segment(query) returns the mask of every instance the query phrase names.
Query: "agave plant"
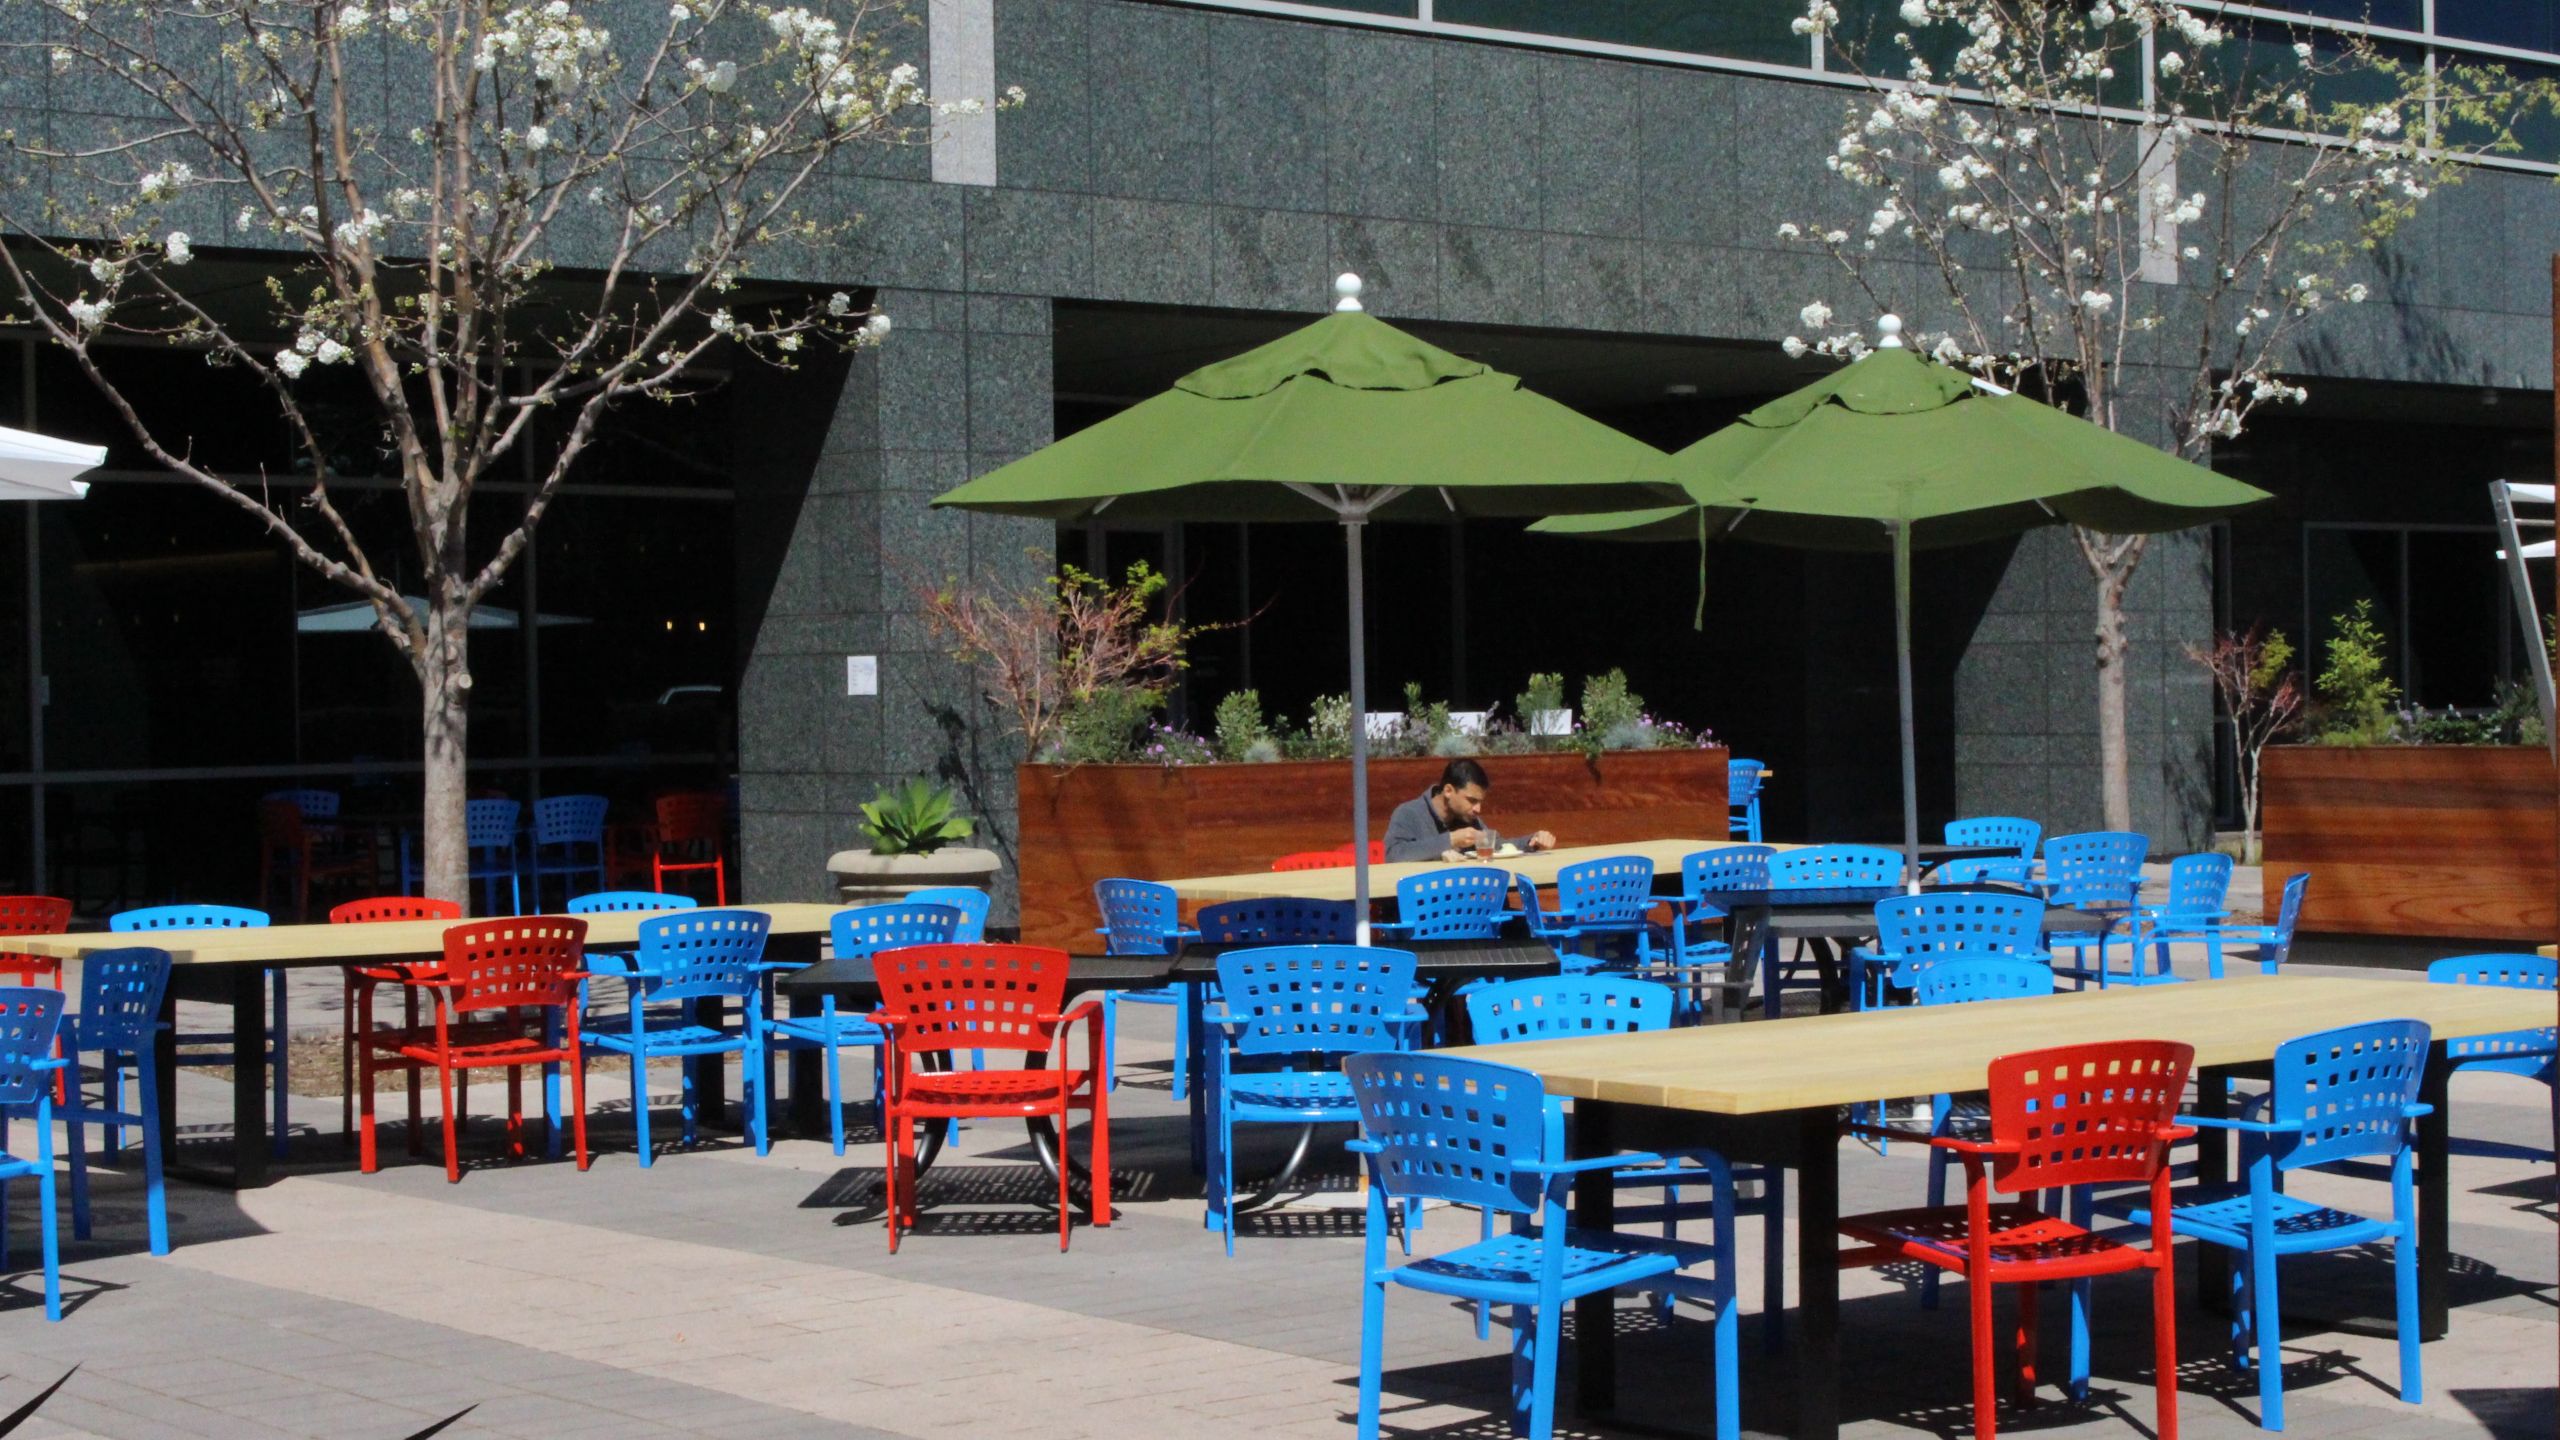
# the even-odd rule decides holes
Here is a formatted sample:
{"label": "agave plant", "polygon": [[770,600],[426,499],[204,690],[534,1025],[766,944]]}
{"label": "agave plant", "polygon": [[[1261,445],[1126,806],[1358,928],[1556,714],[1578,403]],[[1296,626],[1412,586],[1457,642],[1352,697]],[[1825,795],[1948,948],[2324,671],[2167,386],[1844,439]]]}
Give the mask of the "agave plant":
{"label": "agave plant", "polygon": [[864,819],[859,829],[872,840],[871,852],[878,855],[929,854],[944,845],[969,838],[973,833],[972,821],[957,814],[951,789],[918,776],[884,789],[872,801],[860,806]]}

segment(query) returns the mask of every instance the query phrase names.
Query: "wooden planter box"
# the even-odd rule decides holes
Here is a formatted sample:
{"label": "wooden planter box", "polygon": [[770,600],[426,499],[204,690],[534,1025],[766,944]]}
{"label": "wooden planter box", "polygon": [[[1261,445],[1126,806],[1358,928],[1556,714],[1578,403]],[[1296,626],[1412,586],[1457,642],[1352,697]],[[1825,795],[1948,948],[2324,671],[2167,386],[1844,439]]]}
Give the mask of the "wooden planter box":
{"label": "wooden planter box", "polygon": [[[1266,869],[1281,854],[1338,847],[1347,840],[1351,813],[1348,760],[1178,767],[1111,765],[1018,767],[1019,878],[1023,941],[1083,953],[1099,950],[1092,884],[1108,877],[1166,879]],[[1505,836],[1547,829],[1567,846],[1690,836],[1712,838],[1726,835],[1726,748],[1609,752],[1592,761],[1577,753],[1485,757],[1494,782],[1487,816]],[[1439,758],[1372,759],[1369,767],[1371,836],[1382,836],[1393,807],[1426,791],[1447,763]]]}
{"label": "wooden planter box", "polygon": [[2274,920],[2285,881],[2298,872],[2312,872],[2299,928],[2314,932],[2456,937],[2543,944],[2560,932],[2560,907],[2554,897],[2554,784],[2550,753],[2537,747],[2411,746],[2360,747],[2284,746],[2264,752],[2265,918]]}

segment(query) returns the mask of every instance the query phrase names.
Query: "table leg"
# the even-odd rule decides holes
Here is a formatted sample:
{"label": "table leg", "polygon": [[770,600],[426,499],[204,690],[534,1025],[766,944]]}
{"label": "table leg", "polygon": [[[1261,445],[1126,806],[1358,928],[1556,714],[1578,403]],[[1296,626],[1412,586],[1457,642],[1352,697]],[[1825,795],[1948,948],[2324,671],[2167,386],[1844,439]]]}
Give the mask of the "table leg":
{"label": "table leg", "polygon": [[233,1025],[232,1045],[234,1185],[240,1189],[255,1188],[268,1183],[270,1154],[267,1118],[268,1088],[266,1000],[264,972],[253,964],[228,967]]}
{"label": "table leg", "polygon": [[[806,1137],[823,1135],[827,1128],[824,1106],[823,1050],[806,1046],[788,1050],[789,1121],[796,1134]],[[788,1014],[795,1019],[814,1018],[823,1012],[820,997],[795,992],[788,997]]]}
{"label": "table leg", "polygon": [[1211,1077],[1217,1072],[1208,1048],[1213,1042],[1208,1020],[1205,987],[1192,985],[1191,1003],[1179,1007],[1179,1022],[1188,1025],[1190,1068],[1188,1101],[1189,1158],[1193,1174],[1205,1175],[1209,1167],[1209,1118],[1215,1107],[1215,1098],[1210,1092]]}
{"label": "table leg", "polygon": [[2416,1189],[2418,1244],[2418,1304],[2422,1340],[2442,1339],[2449,1331],[2447,1282],[2450,1268],[2449,1207],[2450,1200],[2448,1084],[2452,1068],[2444,1041],[2433,1044],[2418,1098],[2431,1109],[2417,1120]]}
{"label": "table leg", "polygon": [[[1577,1404],[1584,1414],[1614,1409],[1617,1365],[1613,1291],[1603,1290],[1574,1300],[1578,1379]],[[1570,1120],[1569,1152],[1574,1159],[1613,1153],[1619,1148],[1614,1137],[1616,1106],[1584,1099],[1573,1104]],[[1574,1225],[1604,1233],[1615,1228],[1615,1185],[1610,1171],[1595,1169],[1576,1178],[1573,1199]]]}
{"label": "table leg", "polygon": [[1839,1432],[1839,1195],[1837,1118],[1829,1108],[1802,1112],[1799,1117],[1798,1170],[1794,1196],[1797,1224],[1797,1321],[1789,1342],[1797,1357],[1795,1440],[1836,1440]]}
{"label": "table leg", "polygon": [[[2201,1244],[2189,1247],[2195,1253],[2197,1302],[2206,1312],[2224,1316],[2230,1314],[2230,1253],[2223,1245]],[[2196,1179],[2201,1187],[2228,1185],[2231,1178],[2229,1131],[2198,1126]],[[2229,1117],[2232,1070],[2226,1067],[2205,1067],[2197,1072],[2197,1090],[2193,1113],[2210,1120]]]}

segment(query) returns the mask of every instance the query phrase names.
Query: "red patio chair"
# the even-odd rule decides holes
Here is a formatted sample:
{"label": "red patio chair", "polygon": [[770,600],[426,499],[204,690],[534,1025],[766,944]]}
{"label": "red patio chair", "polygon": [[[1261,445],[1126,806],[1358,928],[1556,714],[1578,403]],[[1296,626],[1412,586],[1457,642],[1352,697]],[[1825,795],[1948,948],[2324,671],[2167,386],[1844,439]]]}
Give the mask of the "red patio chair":
{"label": "red patio chair", "polygon": [[[399,983],[410,977],[411,966],[348,966],[343,968],[344,988],[342,1011],[342,1132],[351,1139],[355,1133],[355,1077],[358,1043],[357,1018],[361,1000],[369,1001],[372,986],[382,982]],[[464,917],[458,903],[424,897],[386,896],[347,901],[331,909],[328,918],[331,924],[437,921],[458,922]],[[410,1068],[408,1090],[409,1148],[412,1155],[420,1151],[421,1112],[415,1070]],[[406,992],[405,1026],[418,1027],[417,991]]]}
{"label": "red patio chair", "polygon": [[293,888],[294,916],[297,921],[307,920],[310,893],[315,884],[347,884],[376,874],[374,857],[349,853],[339,841],[334,827],[324,830],[310,825],[300,805],[294,799],[271,796],[259,802],[259,890],[257,909],[271,909],[268,892],[280,868],[288,870]]}
{"label": "red patio chair", "polygon": [[[1967,1203],[1843,1217],[1838,1229],[1863,1245],[1841,1252],[1842,1268],[1918,1260],[1969,1280],[1977,1440],[1995,1440],[1996,1382],[1992,1292],[1997,1284],[2017,1287],[2019,1320],[2013,1333],[2020,1404],[2032,1404],[2035,1383],[2037,1284],[2148,1269],[2153,1277],[2157,1440],[2176,1440],[2174,1294],[2167,1149],[2195,1131],[2174,1123],[2193,1058],[2192,1046],[2168,1041],[2128,1040],[2028,1052],[1997,1058],[1989,1069],[1987,1140],[1856,1125],[1852,1133],[1894,1136],[1954,1152],[1967,1168]],[[2151,1243],[2135,1248],[2048,1214],[2033,1203],[2035,1193],[2093,1184],[2150,1186]],[[2074,1299],[2075,1359],[2085,1357],[2086,1306]],[[1995,1205],[1992,1191],[2024,1198]]]}
{"label": "red patio chair", "polygon": [[661,795],[655,803],[656,833],[651,862],[653,890],[665,892],[667,874],[711,870],[715,883],[714,905],[726,906],[724,850],[728,810],[727,797],[714,791]]}
{"label": "red patio chair", "polygon": [[1294,852],[1275,859],[1270,867],[1273,872],[1288,872],[1339,867],[1349,863],[1347,856],[1339,852],[1327,850]]}
{"label": "red patio chair", "polygon": [[539,916],[507,918],[457,925],[447,930],[442,963],[417,967],[397,982],[433,998],[433,1023],[381,1030],[372,1024],[370,988],[363,994],[359,1027],[362,1094],[360,1142],[361,1170],[377,1170],[373,1077],[382,1069],[435,1068],[442,1082],[446,1172],[449,1183],[460,1181],[458,1137],[470,1068],[504,1068],[508,1071],[510,1156],[522,1159],[522,1070],[526,1065],[566,1066],[571,1081],[576,1164],[582,1172],[589,1166],[578,999],[587,922],[580,918]]}
{"label": "red patio chair", "polygon": [[[46,896],[0,896],[0,937],[14,935],[57,934],[67,930],[73,907],[68,899]],[[61,962],[58,958],[18,953],[0,946],[0,974],[14,975],[19,985],[60,987]]]}
{"label": "red patio chair", "polygon": [[[1018,944],[922,944],[882,951],[872,959],[882,1005],[874,1018],[885,1033],[883,1121],[887,1137],[887,1225],[891,1252],[917,1219],[913,1120],[953,1118],[1050,1117],[1057,1126],[1060,1248],[1067,1250],[1071,1218],[1066,1129],[1071,1110],[1088,1112],[1089,1222],[1099,1228],[1110,1224],[1107,1048],[1102,1004],[1091,997],[1060,1013],[1069,961],[1064,950]],[[1014,1051],[1046,1057],[1047,1068],[912,1070],[911,1058],[962,1051]],[[1086,1065],[1069,1067],[1067,1038],[1078,1019],[1086,1024]]]}

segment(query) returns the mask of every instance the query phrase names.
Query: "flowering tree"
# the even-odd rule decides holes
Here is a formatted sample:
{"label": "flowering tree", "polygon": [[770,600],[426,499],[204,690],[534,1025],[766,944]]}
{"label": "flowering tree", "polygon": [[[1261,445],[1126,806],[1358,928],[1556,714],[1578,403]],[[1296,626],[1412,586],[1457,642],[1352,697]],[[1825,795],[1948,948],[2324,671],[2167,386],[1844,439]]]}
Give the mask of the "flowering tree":
{"label": "flowering tree", "polygon": [[2215,636],[2210,647],[2185,646],[2186,657],[2210,675],[2233,729],[2243,808],[2242,864],[2257,864],[2260,858],[2259,828],[2261,757],[2267,745],[2300,724],[2304,701],[2299,676],[2289,668],[2294,652],[2283,631],[2254,626],[2246,632],[2223,631]]}
{"label": "flowering tree", "polygon": [[[1889,42],[1845,38],[1830,0],[1813,0],[1796,29],[1826,36],[1828,63],[1864,79],[1825,165],[1858,194],[1859,218],[1785,223],[1779,237],[1825,250],[1872,309],[1917,317],[1920,344],[1938,359],[2064,402],[2107,429],[2160,427],[2173,451],[2200,462],[2264,405],[2305,398],[2282,374],[2306,326],[2332,305],[2365,300],[2359,260],[2470,160],[2516,148],[2515,121],[2554,100],[2549,82],[2520,82],[2496,69],[2441,62],[2431,73],[2404,64],[2360,37],[2205,15],[2166,0],[1903,0]],[[2073,536],[2097,588],[2096,648],[2105,823],[2131,829],[2125,686],[2125,596],[2146,540],[2074,527]],[[1828,331],[1834,311],[1817,298],[1799,316],[1807,333],[1784,340],[1790,353],[1863,354],[1858,333]]]}
{"label": "flowering tree", "polygon": [[[421,684],[427,892],[463,900],[470,615],[505,578],[614,405],[685,396],[698,362],[717,350],[787,364],[805,344],[877,344],[890,324],[841,293],[746,302],[740,277],[845,222],[809,213],[810,182],[848,146],[927,142],[933,110],[911,65],[891,63],[873,3],[774,6],[753,0],[680,0],[661,12],[624,8],[645,33],[607,31],[592,5],[544,0],[29,0],[45,39],[0,46],[0,62],[84,80],[118,119],[81,120],[57,109],[50,138],[5,134],[18,182],[0,192],[0,255],[16,315],[74,358],[153,460],[254,516],[302,563],[371,602],[377,628]],[[166,433],[99,359],[110,342],[139,339],[186,347],[256,379],[309,468],[283,499],[260,477],[219,473],[196,461],[188,436]],[[398,554],[368,552],[341,511],[309,386],[333,366],[360,376],[366,419],[403,487],[411,533]],[[534,480],[520,520],[493,547],[469,545],[474,491],[491,472]],[[217,231],[270,262],[262,293],[203,284],[189,265]]]}

